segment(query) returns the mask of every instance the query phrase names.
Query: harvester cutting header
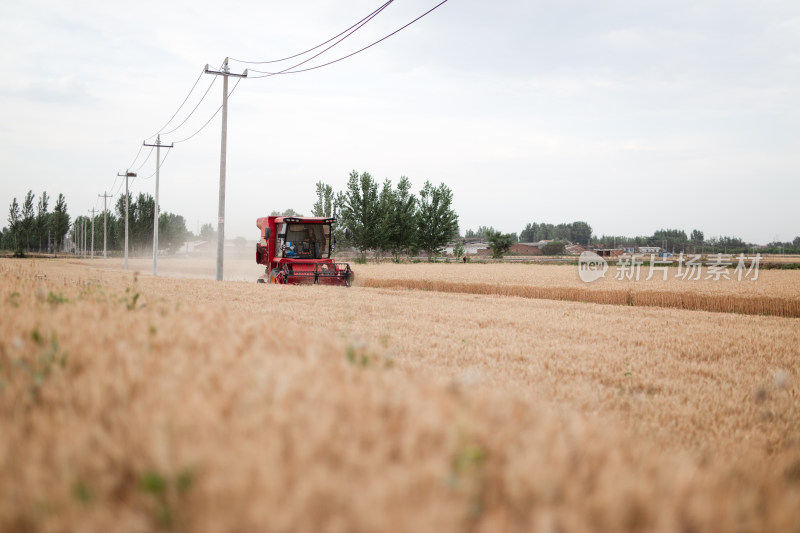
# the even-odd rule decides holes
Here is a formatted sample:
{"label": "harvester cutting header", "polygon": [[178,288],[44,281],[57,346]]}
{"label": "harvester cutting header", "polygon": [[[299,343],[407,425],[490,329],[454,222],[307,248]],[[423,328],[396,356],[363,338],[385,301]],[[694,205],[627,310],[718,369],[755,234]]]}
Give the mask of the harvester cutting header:
{"label": "harvester cutting header", "polygon": [[264,275],[258,278],[258,283],[295,284],[318,284],[351,286],[354,275],[348,263],[336,263],[331,256],[335,248],[335,238],[331,227],[337,222],[335,218],[308,217],[269,216],[256,219],[261,233],[256,252],[256,262],[266,266]]}

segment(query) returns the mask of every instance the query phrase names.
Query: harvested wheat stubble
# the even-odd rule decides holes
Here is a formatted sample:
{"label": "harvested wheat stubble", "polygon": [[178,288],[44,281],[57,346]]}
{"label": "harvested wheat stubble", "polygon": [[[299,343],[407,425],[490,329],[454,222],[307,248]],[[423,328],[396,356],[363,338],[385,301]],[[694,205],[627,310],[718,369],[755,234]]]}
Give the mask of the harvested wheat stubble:
{"label": "harvested wheat stubble", "polygon": [[367,531],[560,530],[564,531],[797,530],[800,520],[800,433],[798,413],[800,329],[797,320],[451,294],[359,288],[288,287],[137,276],[51,262],[0,261],[0,461],[4,482],[0,486],[0,531]]}

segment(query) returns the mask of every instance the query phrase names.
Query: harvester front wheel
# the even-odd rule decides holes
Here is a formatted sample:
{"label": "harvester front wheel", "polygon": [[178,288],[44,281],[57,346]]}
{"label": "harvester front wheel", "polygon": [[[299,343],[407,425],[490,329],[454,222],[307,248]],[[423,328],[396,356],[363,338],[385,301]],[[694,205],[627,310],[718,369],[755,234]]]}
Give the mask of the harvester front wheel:
{"label": "harvester front wheel", "polygon": [[270,271],[269,276],[269,283],[271,284],[275,284],[279,283],[278,275],[282,272],[281,271],[280,269],[275,268]]}

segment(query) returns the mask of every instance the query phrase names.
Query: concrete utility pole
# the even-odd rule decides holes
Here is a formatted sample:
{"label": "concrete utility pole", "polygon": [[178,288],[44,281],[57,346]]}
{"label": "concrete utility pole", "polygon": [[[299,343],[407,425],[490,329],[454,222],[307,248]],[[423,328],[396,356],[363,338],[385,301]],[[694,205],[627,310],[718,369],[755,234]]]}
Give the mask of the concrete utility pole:
{"label": "concrete utility pole", "polygon": [[[125,232],[124,255],[124,269],[127,270],[128,268],[128,237],[129,203],[129,192],[128,188],[129,180],[128,182],[129,177],[136,177],[137,174],[126,170],[124,175],[125,179]],[[117,176],[124,176],[118,173]]]}
{"label": "concrete utility pole", "polygon": [[93,208],[90,210],[92,214],[91,233],[91,255],[90,257],[93,261],[94,257],[94,227],[95,211],[97,211]]}
{"label": "concrete utility pole", "polygon": [[157,275],[158,238],[159,201],[159,186],[160,156],[160,147],[170,148],[174,147],[172,142],[170,145],[162,145],[160,141],[160,136],[158,134],[156,144],[151,144],[143,143],[144,146],[156,147],[157,157],[155,194],[154,217],[154,228],[153,251],[153,275]]}
{"label": "concrete utility pole", "polygon": [[218,228],[217,263],[216,280],[221,281],[223,277],[224,235],[225,199],[226,163],[227,139],[228,79],[231,76],[242,78],[247,78],[247,69],[244,70],[242,74],[231,74],[228,65],[228,58],[226,57],[221,71],[210,71],[208,63],[205,68],[205,73],[223,76],[222,132],[221,140],[220,178],[219,193],[218,216]]}
{"label": "concrete utility pole", "polygon": [[103,195],[97,195],[104,198],[104,255],[103,257],[105,261],[107,258],[107,204],[106,202],[108,197],[113,197],[113,195],[107,195],[105,191]]}

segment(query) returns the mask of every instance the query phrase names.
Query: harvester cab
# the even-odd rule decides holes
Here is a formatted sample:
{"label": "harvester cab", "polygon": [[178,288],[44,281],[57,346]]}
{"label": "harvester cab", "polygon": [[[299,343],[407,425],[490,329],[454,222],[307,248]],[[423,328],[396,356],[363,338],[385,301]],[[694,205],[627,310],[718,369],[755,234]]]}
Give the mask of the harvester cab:
{"label": "harvester cab", "polygon": [[256,262],[265,266],[265,273],[256,280],[260,283],[293,284],[318,284],[351,286],[354,275],[348,263],[336,263],[333,258],[335,243],[332,227],[336,222],[336,218],[312,217],[269,216],[256,219],[261,234],[256,250]]}

